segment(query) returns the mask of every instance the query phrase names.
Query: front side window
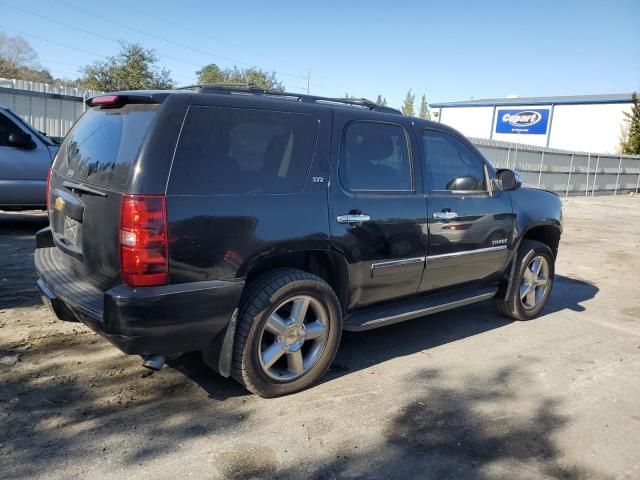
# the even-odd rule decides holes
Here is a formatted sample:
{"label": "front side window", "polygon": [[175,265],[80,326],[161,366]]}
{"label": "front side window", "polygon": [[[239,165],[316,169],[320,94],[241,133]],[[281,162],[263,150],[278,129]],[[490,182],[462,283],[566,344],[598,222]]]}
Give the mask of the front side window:
{"label": "front side window", "polygon": [[317,120],[312,115],[261,110],[195,106],[189,109],[175,155],[168,191],[173,194],[219,195],[258,194],[288,194],[302,191],[307,180],[314,153],[318,129]]}
{"label": "front side window", "polygon": [[0,113],[0,146],[9,146],[8,139],[11,133],[22,133],[22,131],[17,127],[13,121],[6,116]]}
{"label": "front side window", "polygon": [[404,128],[398,125],[382,123],[360,121],[351,123],[347,126],[343,136],[340,158],[339,176],[342,186],[348,190],[357,191],[407,191],[412,189],[410,157],[407,142],[407,138]]}
{"label": "front side window", "polygon": [[428,130],[423,130],[423,142],[425,154],[427,177],[430,191],[486,191],[484,164],[464,143],[452,135],[443,132]]}

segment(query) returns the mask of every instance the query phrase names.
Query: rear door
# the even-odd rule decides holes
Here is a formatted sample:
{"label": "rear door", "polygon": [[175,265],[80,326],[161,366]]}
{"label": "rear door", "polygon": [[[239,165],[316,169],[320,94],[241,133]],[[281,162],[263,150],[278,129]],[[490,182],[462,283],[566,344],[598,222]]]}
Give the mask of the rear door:
{"label": "rear door", "polygon": [[423,129],[418,132],[422,141],[425,188],[428,192],[427,197],[429,225],[429,243],[425,273],[420,286],[420,291],[426,291],[476,282],[483,283],[498,280],[505,267],[509,248],[513,239],[514,218],[509,193],[490,189],[490,178],[493,174],[493,169],[463,138],[451,133],[437,130]]}
{"label": "rear door", "polygon": [[358,307],[414,294],[418,288],[423,271],[427,237],[424,198],[421,194],[420,172],[411,148],[409,119],[372,114],[346,109],[335,109],[334,138],[330,194],[330,221],[332,246],[347,258],[351,284],[350,307]]}
{"label": "rear door", "polygon": [[[21,125],[10,112],[0,110],[0,206],[32,206],[37,209],[45,206],[45,193],[47,173],[51,163],[51,157],[49,149],[42,141]],[[8,138],[11,133],[29,134],[33,141],[33,148],[20,148],[9,144]]]}
{"label": "rear door", "polygon": [[53,166],[50,189],[50,220],[55,244],[67,266],[88,281],[105,289],[120,282],[119,244],[118,239],[121,197],[124,192],[128,192],[133,178],[142,168],[137,162],[140,149],[158,114],[160,104],[126,104],[121,106],[93,107],[87,110],[70,131],[62,144]]}

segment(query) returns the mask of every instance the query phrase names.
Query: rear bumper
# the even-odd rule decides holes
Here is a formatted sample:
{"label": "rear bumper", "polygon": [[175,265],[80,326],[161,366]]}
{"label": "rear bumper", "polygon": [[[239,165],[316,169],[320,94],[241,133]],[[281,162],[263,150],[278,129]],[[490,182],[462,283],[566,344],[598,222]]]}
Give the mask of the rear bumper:
{"label": "rear bumper", "polygon": [[225,333],[234,311],[238,304],[244,283],[243,281],[207,281],[155,287],[134,288],[124,285],[119,285],[104,292],[73,277],[63,267],[56,248],[38,248],[35,253],[35,263],[39,278],[37,284],[44,302],[49,305],[58,318],[67,321],[80,321],[107,339],[125,353],[144,355],[158,354],[167,356],[192,351],[204,350],[216,344]]}

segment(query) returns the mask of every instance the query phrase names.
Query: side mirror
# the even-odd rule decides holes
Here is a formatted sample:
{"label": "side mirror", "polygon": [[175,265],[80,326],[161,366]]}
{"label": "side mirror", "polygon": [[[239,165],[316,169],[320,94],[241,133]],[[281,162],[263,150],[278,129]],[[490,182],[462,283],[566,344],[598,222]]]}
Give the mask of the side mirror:
{"label": "side mirror", "polygon": [[25,149],[32,149],[36,148],[36,145],[32,138],[30,134],[19,132],[14,132],[9,135],[8,140],[8,145],[13,147]]}
{"label": "side mirror", "polygon": [[472,176],[463,176],[454,178],[448,182],[446,186],[446,190],[455,191],[473,191],[477,189],[480,183],[477,179]]}
{"label": "side mirror", "polygon": [[498,181],[502,190],[505,191],[516,190],[522,186],[522,181],[520,175],[516,171],[509,169],[499,169],[496,174],[496,178]]}

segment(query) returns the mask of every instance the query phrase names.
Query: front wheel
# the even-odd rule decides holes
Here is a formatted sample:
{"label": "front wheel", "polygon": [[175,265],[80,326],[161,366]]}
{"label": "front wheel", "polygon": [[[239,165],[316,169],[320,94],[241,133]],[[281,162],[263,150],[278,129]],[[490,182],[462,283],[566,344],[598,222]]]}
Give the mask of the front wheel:
{"label": "front wheel", "polygon": [[543,243],[531,240],[522,240],[515,262],[516,274],[508,296],[504,299],[496,299],[497,307],[502,314],[517,320],[529,320],[537,316],[545,306],[552,290],[554,274],[554,257],[549,247]]}
{"label": "front wheel", "polygon": [[342,320],[340,304],[332,288],[318,276],[295,269],[279,269],[268,273],[259,278],[250,286],[242,301],[234,348],[232,376],[249,390],[263,397],[275,397],[293,393],[308,387],[316,381],[326,372],[334,358],[341,338]]}

